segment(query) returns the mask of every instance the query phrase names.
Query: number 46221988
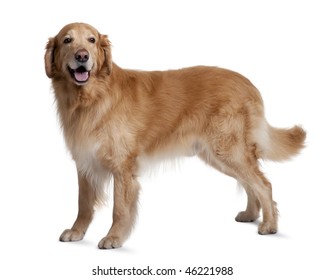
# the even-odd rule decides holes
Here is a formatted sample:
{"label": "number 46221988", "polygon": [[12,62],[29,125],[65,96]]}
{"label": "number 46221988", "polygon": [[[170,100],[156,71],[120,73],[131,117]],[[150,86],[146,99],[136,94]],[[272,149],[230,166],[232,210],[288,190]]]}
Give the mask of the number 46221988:
{"label": "number 46221988", "polygon": [[233,275],[234,271],[233,272],[233,267],[189,267],[185,270],[185,274],[196,276],[194,275]]}

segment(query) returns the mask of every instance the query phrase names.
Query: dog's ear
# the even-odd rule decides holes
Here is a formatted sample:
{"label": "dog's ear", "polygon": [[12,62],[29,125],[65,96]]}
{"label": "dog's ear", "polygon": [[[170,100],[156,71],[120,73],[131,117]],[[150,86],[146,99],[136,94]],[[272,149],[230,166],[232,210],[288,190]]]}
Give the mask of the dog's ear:
{"label": "dog's ear", "polygon": [[107,35],[101,35],[100,33],[100,46],[103,52],[104,59],[103,66],[101,67],[106,67],[106,70],[107,74],[110,74],[112,70],[112,65],[113,65],[111,53],[111,44],[109,40],[108,39]]}
{"label": "dog's ear", "polygon": [[46,75],[50,78],[52,78],[54,75],[54,57],[55,43],[55,39],[53,38],[49,38],[49,40],[46,46],[46,51],[44,56],[45,66]]}

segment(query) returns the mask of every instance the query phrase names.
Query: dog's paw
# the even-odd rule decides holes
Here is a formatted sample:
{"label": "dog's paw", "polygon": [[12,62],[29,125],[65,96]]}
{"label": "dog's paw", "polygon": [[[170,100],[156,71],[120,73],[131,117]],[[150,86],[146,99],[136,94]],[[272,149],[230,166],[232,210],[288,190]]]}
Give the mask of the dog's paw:
{"label": "dog's paw", "polygon": [[84,233],[80,231],[76,230],[68,229],[66,229],[61,235],[59,239],[59,240],[63,242],[78,241],[83,239],[84,235]]}
{"label": "dog's paw", "polygon": [[277,233],[277,225],[274,223],[267,222],[263,222],[259,224],[258,229],[258,233],[262,235],[273,234]]}
{"label": "dog's paw", "polygon": [[121,242],[120,238],[116,237],[106,236],[99,242],[98,247],[101,249],[113,249],[118,248],[122,246],[122,242]]}
{"label": "dog's paw", "polygon": [[259,216],[258,214],[253,214],[246,211],[243,211],[238,213],[235,219],[238,222],[252,222],[256,220]]}

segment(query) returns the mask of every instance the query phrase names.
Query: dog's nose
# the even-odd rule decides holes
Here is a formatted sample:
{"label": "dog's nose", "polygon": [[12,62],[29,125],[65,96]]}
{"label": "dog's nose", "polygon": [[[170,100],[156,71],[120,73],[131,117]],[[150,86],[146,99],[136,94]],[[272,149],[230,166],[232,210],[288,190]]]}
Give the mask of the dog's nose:
{"label": "dog's nose", "polygon": [[84,49],[82,49],[78,50],[75,54],[75,59],[79,62],[83,63],[88,61],[89,57],[89,55],[88,51]]}

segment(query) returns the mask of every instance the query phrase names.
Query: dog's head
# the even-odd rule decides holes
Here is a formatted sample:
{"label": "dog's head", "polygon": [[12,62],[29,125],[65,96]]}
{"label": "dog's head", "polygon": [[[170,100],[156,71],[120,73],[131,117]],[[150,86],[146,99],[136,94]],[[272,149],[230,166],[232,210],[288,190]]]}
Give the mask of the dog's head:
{"label": "dog's head", "polygon": [[102,72],[110,74],[112,66],[110,43],[106,35],[101,35],[96,29],[89,25],[84,23],[73,23],[65,26],[61,30],[54,38],[50,38],[46,46],[45,61],[45,67],[46,73],[49,78],[53,78],[57,77],[64,78],[80,86],[86,84],[92,77],[92,75],[97,75]]}

